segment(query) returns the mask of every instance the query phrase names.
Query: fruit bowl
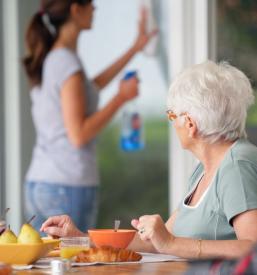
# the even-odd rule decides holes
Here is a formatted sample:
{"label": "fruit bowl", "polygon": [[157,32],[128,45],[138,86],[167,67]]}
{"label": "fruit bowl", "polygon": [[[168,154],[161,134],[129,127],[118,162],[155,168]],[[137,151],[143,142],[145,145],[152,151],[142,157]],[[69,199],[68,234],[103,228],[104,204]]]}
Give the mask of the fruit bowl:
{"label": "fruit bowl", "polygon": [[89,229],[88,232],[90,238],[97,247],[106,246],[111,246],[115,248],[126,248],[133,239],[135,235],[136,231],[137,230],[124,229],[120,229],[116,231],[112,229]]}
{"label": "fruit bowl", "polygon": [[0,244],[0,262],[2,262],[8,264],[25,265],[30,264],[36,261],[40,258],[44,256],[58,245],[60,241],[57,239],[42,239],[43,243],[29,244],[22,244],[18,243],[6,244]]}

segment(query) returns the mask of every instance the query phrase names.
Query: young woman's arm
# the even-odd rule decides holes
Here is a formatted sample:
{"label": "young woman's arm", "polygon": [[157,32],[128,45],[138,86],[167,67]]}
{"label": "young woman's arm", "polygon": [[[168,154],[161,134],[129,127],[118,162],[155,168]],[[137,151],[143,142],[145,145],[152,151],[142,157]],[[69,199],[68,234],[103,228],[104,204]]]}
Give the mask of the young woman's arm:
{"label": "young woman's arm", "polygon": [[127,64],[138,51],[135,47],[131,47],[130,49],[115,62],[107,68],[101,73],[93,79],[93,81],[99,89],[100,90],[102,89],[110,83],[113,79]]}
{"label": "young woman's arm", "polygon": [[93,80],[98,88],[101,89],[105,87],[125,66],[132,58],[132,57],[143,49],[154,35],[156,35],[157,31],[156,30],[149,33],[148,34],[146,28],[147,18],[147,14],[146,10],[142,10],[141,18],[139,24],[138,31],[138,35],[136,40],[133,46],[115,62],[106,69],[100,74],[93,79],[95,80]]}
{"label": "young woman's arm", "polygon": [[105,107],[90,116],[86,116],[86,104],[85,91],[84,78],[82,73],[78,72],[66,80],[61,90],[61,103],[65,126],[67,130],[68,138],[75,147],[79,147],[84,145],[97,135],[100,131],[110,120],[118,109],[126,102],[137,96],[138,92],[138,80],[134,78],[121,82],[118,94],[113,97]]}

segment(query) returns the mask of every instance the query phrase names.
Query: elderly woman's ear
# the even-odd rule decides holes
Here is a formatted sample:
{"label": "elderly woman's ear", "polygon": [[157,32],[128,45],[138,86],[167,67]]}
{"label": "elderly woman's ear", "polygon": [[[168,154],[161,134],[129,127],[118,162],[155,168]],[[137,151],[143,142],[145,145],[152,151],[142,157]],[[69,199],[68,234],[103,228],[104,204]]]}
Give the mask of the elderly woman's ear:
{"label": "elderly woman's ear", "polygon": [[196,136],[197,132],[197,126],[195,122],[191,117],[187,115],[185,118],[185,125],[188,130],[188,134],[189,138],[194,138]]}

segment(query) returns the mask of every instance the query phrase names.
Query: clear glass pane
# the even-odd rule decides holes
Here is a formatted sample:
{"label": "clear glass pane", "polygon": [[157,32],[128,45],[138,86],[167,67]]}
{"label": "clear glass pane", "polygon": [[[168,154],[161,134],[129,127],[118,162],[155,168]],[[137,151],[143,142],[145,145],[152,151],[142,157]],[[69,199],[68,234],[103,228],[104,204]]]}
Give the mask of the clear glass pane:
{"label": "clear glass pane", "polygon": [[[115,219],[121,219],[121,227],[129,227],[131,219],[144,214],[160,213],[165,220],[168,216],[168,123],[166,117],[166,104],[167,82],[164,72],[166,68],[165,59],[163,50],[161,55],[160,47],[164,45],[159,45],[159,51],[154,55],[148,56],[143,53],[138,54],[112,83],[102,92],[100,106],[104,106],[118,90],[119,81],[127,70],[137,70],[140,80],[140,95],[136,101],[136,107],[142,116],[145,145],[145,149],[135,152],[124,152],[120,147],[122,115],[125,107],[118,112],[111,124],[103,130],[98,140],[98,155],[100,170],[100,209],[97,227],[111,227]],[[128,49],[133,43],[137,35],[137,30],[141,1],[97,0],[95,4],[97,8],[94,23],[94,30],[81,36],[79,47],[79,51],[90,77],[94,76]]]}
{"label": "clear glass pane", "polygon": [[150,119],[145,121],[144,125],[145,129],[145,142],[146,146],[144,150],[136,152],[123,152],[119,147],[119,140],[120,130],[119,124],[114,124],[107,128],[101,136],[99,150],[101,174],[101,200],[99,220],[99,226],[103,227],[111,225],[115,219],[119,218],[122,222],[122,226],[129,226],[131,219],[144,214],[153,214],[158,213],[167,219],[168,211],[168,154],[168,141],[167,143],[168,131],[166,121],[159,119]]}

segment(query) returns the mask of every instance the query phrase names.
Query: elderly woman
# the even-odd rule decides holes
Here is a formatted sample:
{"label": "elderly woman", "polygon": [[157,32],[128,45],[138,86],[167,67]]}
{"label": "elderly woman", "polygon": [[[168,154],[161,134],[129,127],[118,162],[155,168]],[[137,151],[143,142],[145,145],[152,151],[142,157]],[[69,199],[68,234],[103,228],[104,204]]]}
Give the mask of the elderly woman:
{"label": "elderly woman", "polygon": [[[132,225],[139,231],[129,248],[138,251],[147,251],[171,254],[185,258],[197,258],[216,257],[231,258],[238,257],[247,252],[257,240],[257,148],[246,139],[245,126],[248,108],[254,101],[253,92],[249,80],[241,71],[226,63],[216,64],[208,60],[207,62],[188,68],[176,77],[171,86],[168,96],[168,117],[172,121],[183,148],[192,152],[195,157],[200,161],[189,180],[188,191],[176,210],[165,224],[159,215],[146,215],[131,221]],[[56,216],[48,219],[42,226],[41,230],[52,235],[79,235],[84,234],[76,229],[68,216]]]}

